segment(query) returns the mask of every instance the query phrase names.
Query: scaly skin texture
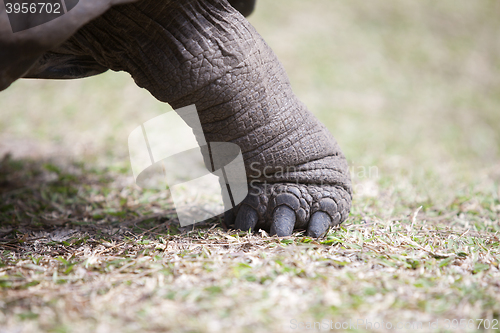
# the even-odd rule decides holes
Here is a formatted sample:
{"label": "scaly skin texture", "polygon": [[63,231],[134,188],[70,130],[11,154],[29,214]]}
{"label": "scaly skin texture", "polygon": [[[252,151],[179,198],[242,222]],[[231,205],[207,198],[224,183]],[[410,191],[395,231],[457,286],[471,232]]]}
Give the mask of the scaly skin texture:
{"label": "scaly skin texture", "polygon": [[148,90],[159,100],[170,104],[175,109],[195,103],[201,122],[207,142],[233,142],[242,149],[251,193],[240,206],[225,216],[229,224],[234,220],[238,229],[264,228],[280,236],[290,235],[294,228],[308,230],[309,235],[317,237],[325,233],[329,226],[341,223],[347,218],[351,203],[351,185],[346,160],[334,138],[294,95],[285,71],[273,52],[247,20],[224,0],[193,0],[173,1],[144,0],[136,3],[114,7],[82,28],[67,42],[52,52],[56,53],[94,59],[100,66],[130,73],[138,85]]}
{"label": "scaly skin texture", "polygon": [[[80,2],[78,6],[66,14],[57,19],[24,31],[13,33],[10,25],[5,5],[0,5],[0,91],[6,89],[9,85],[20,77],[25,75],[30,68],[37,62],[37,59],[47,51],[55,47],[66,40],[79,28],[94,18],[99,16],[112,6],[118,4],[128,3],[135,0],[86,0]],[[27,17],[25,23],[31,21],[35,15],[38,19],[43,18],[35,21],[44,21],[43,17],[51,16],[52,14],[43,11]],[[100,71],[94,68],[88,73],[84,74],[81,70],[76,72],[79,75],[72,75],[72,78],[82,77],[98,73]]]}

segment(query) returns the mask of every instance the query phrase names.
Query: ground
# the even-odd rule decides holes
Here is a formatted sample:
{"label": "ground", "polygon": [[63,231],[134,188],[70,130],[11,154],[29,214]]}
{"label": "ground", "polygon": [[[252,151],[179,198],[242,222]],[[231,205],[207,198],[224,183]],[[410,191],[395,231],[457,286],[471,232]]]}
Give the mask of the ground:
{"label": "ground", "polygon": [[126,73],[108,73],[94,78],[70,82],[20,81],[0,94],[0,154],[6,154],[0,162],[0,332],[165,332],[221,332],[376,331],[435,331],[464,332],[500,328],[500,224],[500,77],[499,2],[490,1],[419,1],[261,0],[251,21],[283,61],[297,94],[334,134],[349,160],[355,191],[351,217],[338,229],[332,230],[324,239],[314,240],[299,234],[279,239],[262,233],[251,235],[228,230],[218,219],[194,228],[178,228],[170,197],[161,191],[142,190],[132,183],[127,153],[127,136],[137,125],[169,109],[136,87]]}

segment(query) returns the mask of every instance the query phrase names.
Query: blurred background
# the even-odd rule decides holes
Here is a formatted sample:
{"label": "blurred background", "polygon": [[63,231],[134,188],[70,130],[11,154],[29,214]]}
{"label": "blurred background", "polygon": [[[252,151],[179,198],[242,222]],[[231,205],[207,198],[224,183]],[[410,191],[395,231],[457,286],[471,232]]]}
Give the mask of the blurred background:
{"label": "blurred background", "polygon": [[[500,178],[500,2],[493,0],[442,0],[438,1],[364,0],[258,0],[256,10],[249,19],[283,62],[297,95],[327,126],[339,142],[350,164],[356,192],[353,214],[367,214],[389,215],[421,206],[447,210],[460,193],[471,198],[478,191],[498,201],[499,193],[497,183]],[[129,168],[127,136],[139,124],[169,110],[169,106],[158,102],[146,91],[137,87],[128,74],[111,72],[84,80],[58,81],[18,80],[7,90],[0,93],[0,154],[10,153],[17,158],[78,160],[101,167]]]}

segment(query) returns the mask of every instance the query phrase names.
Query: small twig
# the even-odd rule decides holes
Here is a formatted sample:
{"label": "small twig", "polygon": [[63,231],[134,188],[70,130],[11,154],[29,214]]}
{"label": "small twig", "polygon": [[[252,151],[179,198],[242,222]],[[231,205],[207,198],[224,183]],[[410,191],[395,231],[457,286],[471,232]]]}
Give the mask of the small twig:
{"label": "small twig", "polygon": [[127,242],[122,242],[120,243],[119,243],[111,247],[105,249],[95,254],[96,255],[101,255],[106,252],[123,245]]}
{"label": "small twig", "polygon": [[416,246],[420,249],[428,253],[433,257],[437,259],[442,259],[452,257],[456,255],[454,254],[439,254],[429,250],[425,249],[424,247],[410,239],[406,236],[400,235],[402,239],[403,239],[410,244]]}
{"label": "small twig", "polygon": [[18,246],[13,246],[13,244],[0,244],[0,248],[4,247],[13,249],[18,250],[23,249]]}
{"label": "small twig", "polygon": [[471,229],[468,229],[457,238],[459,239],[463,237],[463,236],[467,234],[470,230]]}
{"label": "small twig", "polygon": [[417,216],[419,212],[422,208],[424,206],[419,206],[421,207],[418,207],[416,211],[413,214],[411,221],[411,226],[409,227],[411,227],[410,231],[413,232],[414,228],[414,225],[416,221]]}

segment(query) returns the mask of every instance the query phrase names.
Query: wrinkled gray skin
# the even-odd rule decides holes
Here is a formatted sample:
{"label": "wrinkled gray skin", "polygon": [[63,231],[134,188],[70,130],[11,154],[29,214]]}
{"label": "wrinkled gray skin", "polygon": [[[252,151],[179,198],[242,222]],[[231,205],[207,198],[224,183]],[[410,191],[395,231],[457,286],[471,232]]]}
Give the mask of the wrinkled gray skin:
{"label": "wrinkled gray skin", "polygon": [[[279,236],[289,236],[294,229],[305,229],[310,237],[320,237],[332,226],[342,223],[348,216],[351,204],[351,185],[346,160],[334,138],[294,95],[285,71],[273,52],[246,19],[225,0],[143,0],[137,2],[115,6],[77,30],[73,36],[40,57],[27,73],[18,74],[33,78],[77,78],[101,73],[108,69],[130,73],[137,85],[146,89],[160,101],[168,103],[175,109],[194,104],[197,108],[207,142],[231,142],[239,145],[243,153],[250,189],[248,197],[235,209],[225,214],[226,223],[242,230],[263,228]],[[3,76],[0,67],[0,83]]]}

